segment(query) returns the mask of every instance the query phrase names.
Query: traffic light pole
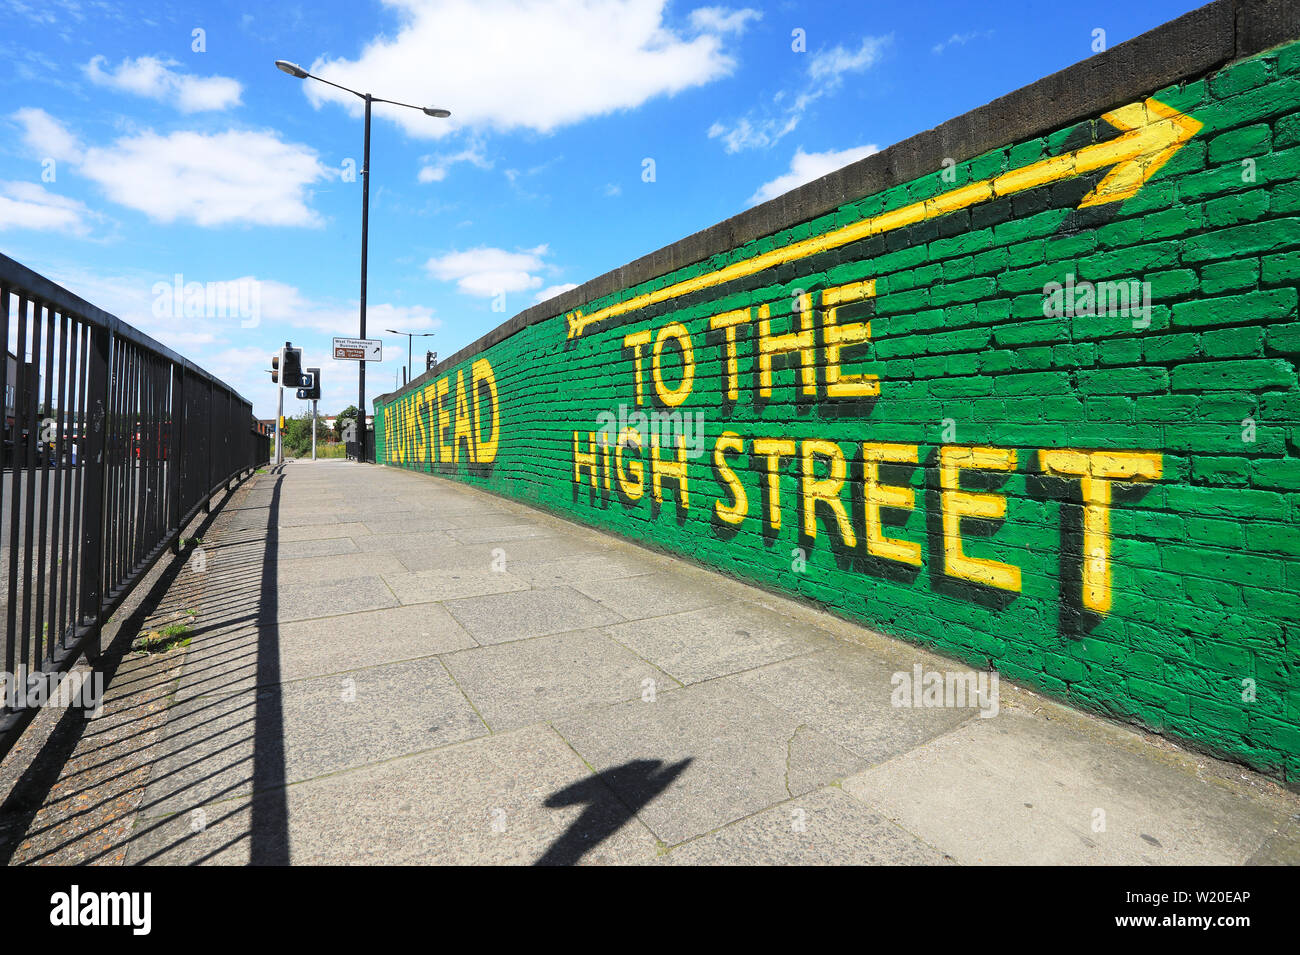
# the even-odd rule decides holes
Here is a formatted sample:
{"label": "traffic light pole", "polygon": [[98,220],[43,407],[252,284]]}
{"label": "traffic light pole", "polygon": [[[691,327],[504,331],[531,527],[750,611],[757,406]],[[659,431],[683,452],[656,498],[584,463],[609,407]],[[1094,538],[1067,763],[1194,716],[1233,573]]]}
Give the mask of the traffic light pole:
{"label": "traffic light pole", "polygon": [[282,432],[284,397],[284,388],[282,383],[278,387],[278,408],[276,420],[276,450],[275,457],[277,466],[283,463],[283,451]]}
{"label": "traffic light pole", "polygon": [[317,455],[316,445],[317,441],[316,435],[317,427],[317,401],[313,399],[312,404],[312,459],[315,463]]}

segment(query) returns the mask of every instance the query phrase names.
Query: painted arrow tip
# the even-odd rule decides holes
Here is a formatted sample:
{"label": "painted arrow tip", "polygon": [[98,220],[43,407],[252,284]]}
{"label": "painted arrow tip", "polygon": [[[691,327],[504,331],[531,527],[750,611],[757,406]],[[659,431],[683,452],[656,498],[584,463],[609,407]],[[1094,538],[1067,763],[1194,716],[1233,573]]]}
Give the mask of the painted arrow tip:
{"label": "painted arrow tip", "polygon": [[[1125,150],[1129,155],[1120,159],[1094,189],[1084,196],[1078,207],[1082,208],[1120,201],[1131,197],[1203,127],[1202,123],[1152,98],[1140,103],[1134,103],[1103,114],[1102,118],[1123,132],[1114,142],[1117,149]],[[1137,155],[1131,155],[1136,147]]]}

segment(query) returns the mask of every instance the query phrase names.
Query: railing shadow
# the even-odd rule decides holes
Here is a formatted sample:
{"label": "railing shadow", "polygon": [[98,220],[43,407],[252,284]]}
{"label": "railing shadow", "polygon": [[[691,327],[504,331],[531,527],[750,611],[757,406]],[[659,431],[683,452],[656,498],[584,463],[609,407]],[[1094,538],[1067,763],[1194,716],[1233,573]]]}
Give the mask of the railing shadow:
{"label": "railing shadow", "polygon": [[[10,864],[41,808],[49,802],[52,791],[93,721],[80,707],[65,707],[40,749],[0,804],[0,865]],[[103,674],[105,692],[114,685],[114,680],[136,637],[141,633],[150,617],[160,608],[190,558],[190,552],[188,548],[181,553],[172,556],[148,591],[118,628],[109,645],[104,648],[95,664],[95,672]],[[231,496],[228,492],[215,503],[191,536],[200,537],[209,530]]]}
{"label": "railing shadow", "polygon": [[[203,591],[210,643],[192,642],[180,676],[192,706],[187,718],[210,711],[193,726],[168,720],[152,727],[134,722],[171,694],[176,677],[126,672],[121,683],[112,683],[135,638],[168,597],[191,554],[174,558],[120,629],[100,660],[107,684],[128,692],[113,714],[125,730],[97,742],[89,739],[91,722],[78,710],[65,710],[47,743],[0,808],[0,862],[11,862],[24,839],[38,847],[24,862],[55,861],[72,848],[93,847],[79,861],[101,862],[161,830],[169,817],[163,805],[191,792],[195,809],[219,808],[209,825],[235,819],[249,783],[252,789],[248,826],[217,851],[247,840],[250,864],[285,865],[290,861],[278,623],[276,535],[283,475],[273,468],[264,533],[232,532],[248,553],[229,552],[209,568]],[[197,834],[168,827],[169,838],[132,862],[151,862]],[[238,667],[224,676],[252,675],[252,687],[235,680],[213,683],[203,671],[228,667],[233,661]],[[146,785],[142,798],[134,799],[126,812],[115,812],[115,803],[136,785]],[[192,534],[202,538],[230,498],[226,495]],[[132,816],[138,821],[129,833],[104,839],[106,832]],[[129,778],[137,767],[151,763],[147,783],[133,784]],[[53,818],[32,828],[43,807]],[[228,704],[245,694],[251,695],[232,710]],[[72,759],[79,760],[76,770],[66,772]]]}

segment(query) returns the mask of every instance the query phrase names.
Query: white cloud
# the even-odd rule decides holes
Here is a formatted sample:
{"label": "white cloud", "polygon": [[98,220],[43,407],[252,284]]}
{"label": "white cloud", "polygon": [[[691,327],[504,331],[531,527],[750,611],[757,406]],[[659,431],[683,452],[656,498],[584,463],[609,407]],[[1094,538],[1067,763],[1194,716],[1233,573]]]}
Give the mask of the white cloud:
{"label": "white cloud", "polygon": [[425,267],[436,279],[456,282],[460,291],[470,295],[490,297],[507,292],[517,292],[535,289],[542,285],[543,279],[534,273],[548,268],[543,260],[549,248],[544,244],[534,248],[516,252],[490,247],[481,247],[430,258]]}
{"label": "white cloud", "polygon": [[491,169],[493,164],[486,156],[483,141],[474,139],[465,149],[453,154],[440,154],[422,157],[421,162],[425,164],[420,168],[417,179],[421,183],[440,182],[445,179],[451,166],[460,162],[467,162],[481,169]]}
{"label": "white cloud", "polygon": [[865,71],[878,62],[884,51],[892,41],[892,34],[883,36],[865,36],[856,48],[847,48],[841,45],[815,53],[810,58],[804,83],[797,93],[787,90],[777,91],[770,104],[729,123],[714,122],[708,131],[709,138],[721,140],[727,153],[734,153],[748,149],[766,148],[774,145],[797,128],[808,108],[819,99],[835,92],[841,87],[847,74]]}
{"label": "white cloud", "polygon": [[60,161],[74,160],[80,157],[82,148],[76,137],[58,120],[42,109],[29,107],[17,110],[11,117],[23,127],[22,137],[25,145],[37,156],[43,159],[52,158]]}
{"label": "white cloud", "polygon": [[866,36],[856,50],[850,50],[840,46],[815,54],[809,65],[809,76],[815,80],[839,79],[846,72],[861,72],[878,62],[880,56],[891,37],[887,36]]}
{"label": "white cloud", "polygon": [[295,226],[320,224],[317,216],[306,204],[309,185],[330,175],[309,148],[281,141],[274,132],[232,131],[210,134],[182,130],[165,136],[150,131],[122,138],[110,146],[88,148],[78,171],[98,184],[113,201],[142,212],[160,223],[187,220],[206,227],[236,224]]}
{"label": "white cloud", "polygon": [[163,61],[153,57],[126,58],[114,69],[106,70],[107,58],[96,55],[84,68],[87,77],[98,85],[170,103],[185,113],[212,110],[222,110],[240,104],[243,86],[234,79],[220,76],[197,77],[179,73],[172,69],[177,63],[172,60]]}
{"label": "white cloud", "polygon": [[535,302],[539,303],[551,299],[564,292],[572,289],[578,287],[576,283],[564,283],[550,286],[537,293],[535,297]]}
{"label": "white cloud", "polygon": [[709,137],[722,139],[727,153],[733,153],[752,148],[763,148],[774,144],[796,128],[800,120],[802,111],[776,116],[770,116],[759,119],[742,118],[730,127],[715,122],[708,132]]}
{"label": "white cloud", "polygon": [[15,228],[63,232],[84,237],[89,231],[88,219],[95,216],[82,202],[49,191],[42,185],[30,182],[10,181],[0,183],[0,230]]}
{"label": "white cloud", "polygon": [[[396,13],[400,26],[367,42],[357,59],[317,59],[310,71],[351,88],[382,91],[385,97],[413,104],[445,107],[453,111],[451,121],[431,119],[414,110],[376,106],[376,114],[400,123],[412,136],[439,137],[457,128],[549,131],[710,82],[732,72],[735,62],[724,50],[723,33],[738,28],[735,19],[704,17],[696,35],[686,39],[664,24],[665,0],[384,0]],[[357,98],[320,83],[307,82],[303,89],[315,105],[330,100],[360,111]]]}
{"label": "white cloud", "polygon": [[[159,296],[171,294],[168,288],[155,294],[155,286],[174,286],[175,276],[143,271],[101,272],[36,262],[41,273],[191,359],[253,401],[260,417],[274,414],[276,396],[267,371],[272,350],[287,339],[304,348],[305,365],[322,368],[324,387],[321,414],[336,411],[356,402],[357,363],[331,361],[329,336],[357,334],[358,304],[355,300],[336,301],[312,298],[290,283],[253,276],[232,277],[227,273],[183,274],[181,282],[254,284],[259,311],[256,327],[246,327],[240,316],[158,314],[155,304]],[[387,327],[417,332],[437,330],[442,324],[429,307],[371,301],[368,306],[368,333],[392,346],[382,367],[369,369],[368,395],[390,390],[392,361],[404,366],[406,355],[405,341],[395,342],[381,331]],[[286,395],[286,413],[297,414],[306,406]]]}
{"label": "white cloud", "polygon": [[67,159],[80,175],[98,184],[110,199],[161,222],[190,221],[201,226],[240,224],[283,226],[318,225],[320,220],[307,205],[310,184],[333,175],[310,148],[282,141],[276,132],[230,130],[213,134],[181,130],[164,136],[150,131],[122,137],[109,146],[80,147],[75,137],[59,121],[40,109],[19,109],[13,116],[23,127],[23,141],[36,155]]}
{"label": "white cloud", "polygon": [[689,16],[689,23],[693,29],[703,32],[726,33],[741,33],[746,28],[748,21],[761,19],[762,13],[756,9],[744,8],[736,10],[720,7],[702,7],[692,11]]}
{"label": "white cloud", "polygon": [[974,31],[962,34],[952,34],[948,39],[935,44],[932,48],[932,53],[936,55],[942,54],[945,48],[956,45],[964,45],[975,39],[985,39],[993,36],[995,32],[991,29],[983,31]]}
{"label": "white cloud", "polygon": [[837,151],[829,151],[818,153],[805,153],[802,148],[797,149],[788,172],[760,186],[748,201],[751,206],[766,201],[823,176],[835,170],[880,151],[876,145],[869,144]]}

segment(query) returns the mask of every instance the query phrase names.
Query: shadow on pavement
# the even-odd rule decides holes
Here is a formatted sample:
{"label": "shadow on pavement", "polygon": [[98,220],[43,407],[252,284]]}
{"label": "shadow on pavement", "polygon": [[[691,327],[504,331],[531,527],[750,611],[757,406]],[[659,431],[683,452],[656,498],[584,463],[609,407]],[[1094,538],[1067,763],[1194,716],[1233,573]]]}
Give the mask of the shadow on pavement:
{"label": "shadow on pavement", "polygon": [[550,808],[587,804],[587,808],[533,865],[540,866],[575,865],[583,855],[611,836],[657,795],[664,791],[693,762],[690,757],[666,766],[662,760],[634,760],[594,775],[549,796],[543,804]]}
{"label": "shadow on pavement", "polygon": [[[0,866],[25,861],[45,861],[71,846],[78,839],[61,838],[57,831],[69,817],[92,815],[101,805],[86,802],[86,796],[97,784],[127,776],[127,771],[112,766],[113,760],[69,773],[68,766],[75,756],[93,756],[100,747],[92,740],[94,723],[80,707],[68,707],[62,711],[37,752],[0,804]],[[151,617],[160,610],[195,549],[192,544],[158,564],[162,567],[151,586],[134,602],[134,607],[117,627],[93,668],[103,676],[106,694],[139,692],[128,689],[135,676],[128,673],[124,682],[116,680],[135,639],[144,631]],[[228,492],[219,499],[197,527],[189,529],[189,539],[200,538],[209,530],[231,496]],[[35,838],[41,846],[32,859],[14,858],[26,838]],[[42,808],[53,809],[53,821],[33,827]],[[72,777],[90,774],[101,768],[94,783],[80,783]],[[62,782],[64,791],[55,796],[54,789]],[[75,810],[70,807],[73,802],[81,803]],[[97,861],[94,857],[80,861]],[[84,830],[77,838],[88,835]]]}
{"label": "shadow on pavement", "polygon": [[255,795],[260,788],[265,793],[251,802],[250,865],[286,865],[290,863],[284,743],[279,641],[277,567],[279,507],[284,476],[282,470],[274,476],[274,488],[268,514],[268,523],[260,586],[256,681],[257,689],[254,713],[255,741],[253,773]]}
{"label": "shadow on pavement", "polygon": [[[279,510],[284,477],[282,467],[272,468],[268,480],[272,496],[267,507],[245,507],[243,511],[265,510],[265,524],[225,533],[215,546],[231,551],[219,560],[213,593],[221,610],[213,609],[214,628],[203,647],[216,655],[186,662],[184,673],[193,688],[202,687],[204,706],[212,708],[211,724],[201,721],[164,738],[171,751],[191,749],[199,754],[192,762],[173,767],[168,774],[176,777],[173,784],[158,787],[162,799],[191,790],[196,795],[211,780],[220,779],[223,788],[200,798],[190,811],[201,813],[202,825],[159,843],[149,839],[149,854],[131,858],[134,864],[152,864],[205,829],[239,818],[239,798],[222,807],[220,800],[239,796],[251,781],[247,828],[190,864],[200,864],[247,839],[249,865],[288,865],[291,861],[289,843],[277,594]],[[163,830],[166,817],[138,822],[131,838],[138,839]],[[238,697],[250,670],[254,678],[251,704],[228,709],[229,700]],[[158,813],[158,799],[140,805],[141,817]],[[252,649],[240,631],[255,626],[255,641]],[[251,737],[251,767],[246,757],[236,756]],[[207,731],[209,725],[219,726],[207,736],[193,736]],[[200,676],[206,670],[216,671],[213,676]],[[202,765],[202,774],[191,772]]]}

